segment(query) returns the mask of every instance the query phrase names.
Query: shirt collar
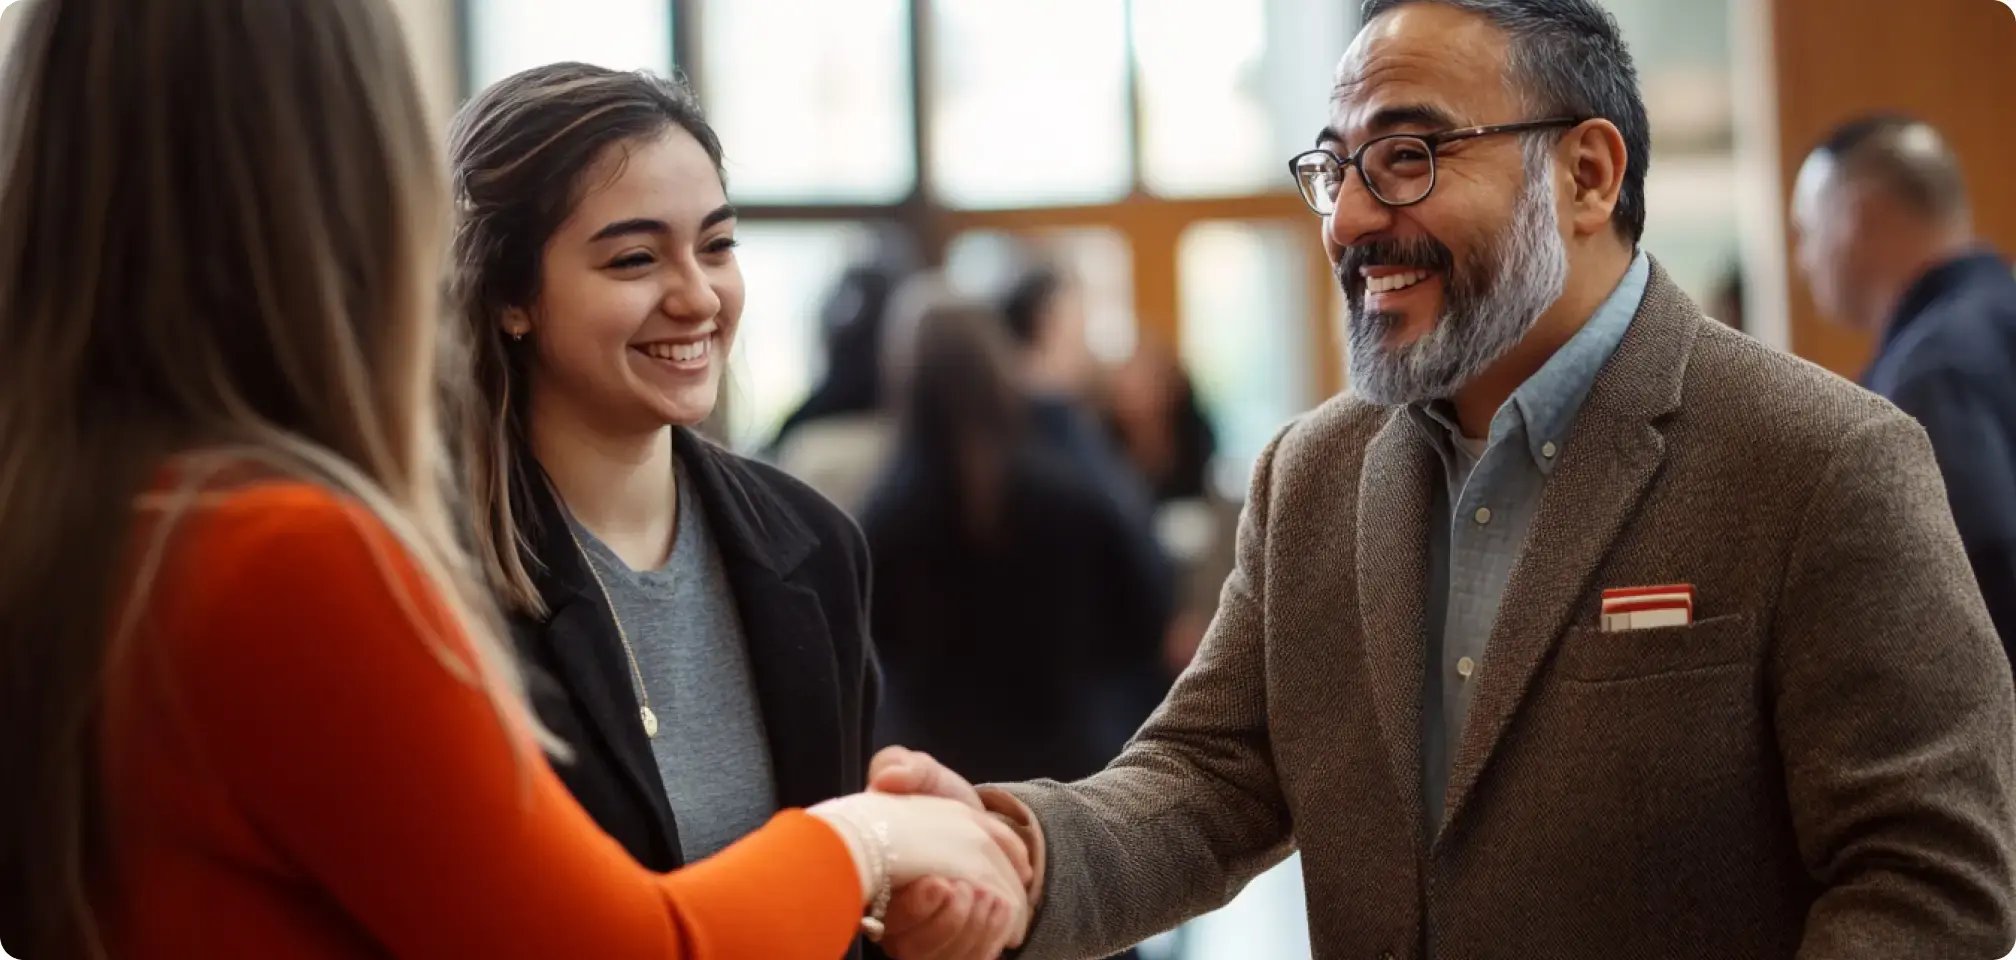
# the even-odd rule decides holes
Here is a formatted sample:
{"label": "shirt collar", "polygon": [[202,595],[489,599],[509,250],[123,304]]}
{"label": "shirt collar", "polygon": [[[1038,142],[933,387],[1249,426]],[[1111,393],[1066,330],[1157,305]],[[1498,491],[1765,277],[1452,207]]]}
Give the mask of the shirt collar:
{"label": "shirt collar", "polygon": [[[1598,373],[1616,349],[1640,307],[1650,279],[1650,259],[1641,249],[1617,286],[1580,330],[1513,393],[1493,417],[1489,431],[1494,441],[1523,425],[1529,455],[1543,475],[1550,474],[1569,430]],[[1417,416],[1438,425],[1450,446],[1461,430],[1451,405],[1444,399],[1413,405]]]}

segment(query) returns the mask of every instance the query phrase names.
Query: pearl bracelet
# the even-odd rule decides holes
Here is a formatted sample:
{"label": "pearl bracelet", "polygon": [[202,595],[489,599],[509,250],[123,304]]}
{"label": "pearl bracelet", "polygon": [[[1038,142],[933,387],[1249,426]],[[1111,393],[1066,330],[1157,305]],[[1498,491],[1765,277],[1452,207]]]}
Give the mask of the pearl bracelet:
{"label": "pearl bracelet", "polygon": [[873,838],[874,862],[873,874],[877,877],[876,892],[867,914],[861,921],[861,928],[865,936],[872,942],[879,942],[886,932],[885,918],[891,901],[893,892],[889,868],[889,829],[887,823],[879,820],[871,824],[869,830]]}
{"label": "pearl bracelet", "polygon": [[890,831],[887,822],[876,820],[865,826],[845,811],[845,807],[837,802],[830,802],[815,808],[815,812],[824,814],[826,820],[837,828],[843,827],[851,837],[853,844],[866,858],[867,876],[865,887],[873,892],[869,907],[860,924],[863,934],[872,942],[878,942],[886,931],[885,917],[892,897],[893,887],[890,871]]}

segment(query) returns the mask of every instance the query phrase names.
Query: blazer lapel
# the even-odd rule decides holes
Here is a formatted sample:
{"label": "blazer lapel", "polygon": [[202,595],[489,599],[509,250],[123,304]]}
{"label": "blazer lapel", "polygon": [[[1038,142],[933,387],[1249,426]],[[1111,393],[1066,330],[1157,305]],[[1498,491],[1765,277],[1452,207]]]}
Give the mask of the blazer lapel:
{"label": "blazer lapel", "polygon": [[845,757],[853,754],[844,739],[838,696],[839,674],[832,647],[820,641],[829,634],[820,600],[810,588],[778,578],[760,566],[733,571],[736,593],[751,656],[757,690],[771,752],[779,803],[786,807],[804,807],[846,792]]}
{"label": "blazer lapel", "polygon": [[1356,577],[1368,681],[1404,809],[1410,810],[1418,845],[1423,839],[1421,730],[1430,518],[1434,485],[1441,482],[1432,441],[1404,409],[1396,410],[1368,446],[1357,497]]}
{"label": "blazer lapel", "polygon": [[616,635],[604,600],[577,599],[554,609],[547,633],[553,644],[552,654],[570,688],[578,693],[585,712],[592,719],[596,733],[610,749],[626,779],[650,811],[676,858],[681,848],[675,822],[650,743],[643,726],[629,665],[618,650],[612,658],[609,644],[594,641],[595,635]]}
{"label": "blazer lapel", "polygon": [[1542,499],[1502,598],[1487,649],[1486,662],[1454,756],[1445,818],[1437,839],[1448,836],[1546,658],[1568,626],[1602,562],[1656,477],[1666,452],[1659,421],[1679,407],[1682,377],[1702,315],[1655,262],[1642,306],[1617,349],[1593,383]]}
{"label": "blazer lapel", "polygon": [[729,456],[688,431],[679,431],[678,449],[715,534],[736,598],[770,750],[779,804],[798,808],[844,793],[849,783],[847,758],[859,754],[847,742],[839,697],[839,668],[823,606],[816,591],[796,576],[817,540],[789,505],[728,467],[723,458]]}
{"label": "blazer lapel", "polygon": [[544,472],[529,455],[520,462],[520,503],[531,509],[537,542],[534,578],[550,609],[548,623],[539,633],[563,679],[592,723],[592,730],[615,759],[626,780],[650,812],[676,861],[681,850],[674,815],[669,805],[650,742],[643,729],[630,666],[620,644],[599,639],[620,637],[606,598],[600,595]]}

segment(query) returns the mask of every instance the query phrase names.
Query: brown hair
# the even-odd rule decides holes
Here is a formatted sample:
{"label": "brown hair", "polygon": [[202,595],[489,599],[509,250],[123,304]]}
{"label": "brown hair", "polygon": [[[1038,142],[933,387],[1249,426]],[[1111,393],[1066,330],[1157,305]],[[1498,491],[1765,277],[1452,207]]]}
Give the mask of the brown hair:
{"label": "brown hair", "polygon": [[132,565],[137,499],[167,463],[246,463],[325,485],[359,502],[398,536],[468,630],[477,663],[438,653],[467,680],[487,686],[503,718],[532,724],[485,599],[454,539],[443,447],[434,414],[439,254],[447,213],[437,154],[393,11],[378,0],[30,0],[8,68],[0,229],[0,541],[15,561],[0,567],[0,765],[12,782],[0,795],[0,938],[31,956],[103,955],[93,912],[104,891],[98,728],[106,664],[145,636],[112,610],[138,611],[177,511],[156,512],[139,563]]}
{"label": "brown hair", "polygon": [[1014,350],[1001,315],[983,303],[955,296],[933,278],[913,281],[900,293],[892,310],[889,349],[890,392],[899,412],[899,442],[905,454],[913,458],[936,503],[944,504],[953,514],[957,531],[970,546],[985,548],[1002,535],[1011,458],[1026,435],[1026,405],[1014,377]]}
{"label": "brown hair", "polygon": [[450,136],[452,183],[459,216],[453,242],[452,292],[472,354],[474,392],[462,414],[463,460],[472,502],[471,527],[477,559],[503,606],[514,614],[544,615],[544,606],[527,570],[531,520],[517,460],[527,444],[528,352],[506,338],[501,322],[507,309],[530,309],[538,299],[544,248],[590,186],[583,177],[610,150],[649,140],[677,127],[696,138],[720,172],[723,150],[689,89],[682,82],[645,72],[621,72],[579,63],[559,63],[520,72],[487,88],[458,113]]}

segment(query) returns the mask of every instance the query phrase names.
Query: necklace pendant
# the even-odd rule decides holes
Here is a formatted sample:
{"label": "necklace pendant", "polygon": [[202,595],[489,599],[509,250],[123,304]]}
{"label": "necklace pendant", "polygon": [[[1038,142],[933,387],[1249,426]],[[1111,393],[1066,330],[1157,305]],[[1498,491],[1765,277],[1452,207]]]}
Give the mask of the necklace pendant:
{"label": "necklace pendant", "polygon": [[659,729],[659,722],[654,712],[648,707],[640,707],[640,715],[644,731],[648,738],[655,738]]}

